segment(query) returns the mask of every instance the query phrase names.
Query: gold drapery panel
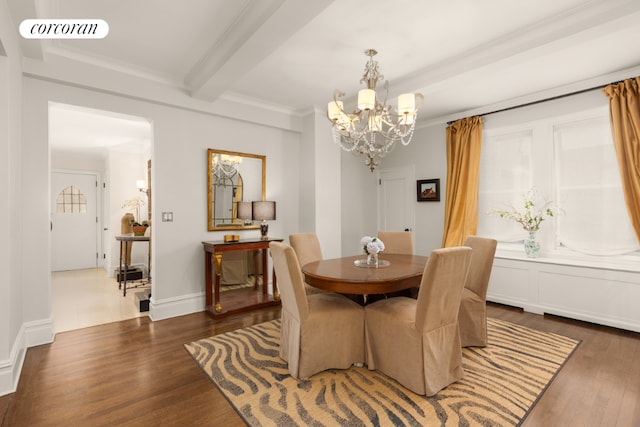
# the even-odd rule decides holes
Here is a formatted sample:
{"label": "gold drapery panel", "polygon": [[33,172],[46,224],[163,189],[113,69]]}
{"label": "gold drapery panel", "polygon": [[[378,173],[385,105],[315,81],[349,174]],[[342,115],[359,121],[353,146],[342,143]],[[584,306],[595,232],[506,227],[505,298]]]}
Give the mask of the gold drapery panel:
{"label": "gold drapery panel", "polygon": [[442,247],[461,246],[467,236],[476,234],[478,221],[478,176],[480,159],[483,121],[481,117],[475,116],[458,120],[446,129],[447,171],[445,206],[444,230]]}
{"label": "gold drapery panel", "polygon": [[640,97],[639,93],[640,85],[640,76],[604,87],[603,91],[609,99],[610,115],[614,144],[618,161],[625,201],[631,222],[638,240],[640,243]]}

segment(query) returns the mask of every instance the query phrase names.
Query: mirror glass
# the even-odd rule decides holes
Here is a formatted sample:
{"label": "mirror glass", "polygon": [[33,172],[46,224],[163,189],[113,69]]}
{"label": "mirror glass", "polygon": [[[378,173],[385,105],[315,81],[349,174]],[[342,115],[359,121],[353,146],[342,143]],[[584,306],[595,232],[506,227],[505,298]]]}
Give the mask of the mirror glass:
{"label": "mirror glass", "polygon": [[254,225],[249,221],[245,226],[245,220],[238,218],[238,203],[244,201],[260,201],[265,200],[266,180],[266,156],[220,150],[208,149],[208,231],[248,229],[259,228],[259,225]]}

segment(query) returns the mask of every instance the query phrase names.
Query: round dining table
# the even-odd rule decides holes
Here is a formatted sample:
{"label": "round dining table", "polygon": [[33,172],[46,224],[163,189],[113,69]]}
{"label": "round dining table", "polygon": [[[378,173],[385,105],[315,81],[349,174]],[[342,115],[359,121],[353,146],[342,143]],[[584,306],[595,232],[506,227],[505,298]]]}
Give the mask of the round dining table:
{"label": "round dining table", "polygon": [[306,264],[301,267],[306,283],[317,288],[344,294],[358,294],[362,295],[385,294],[408,289],[415,287],[419,287],[428,257],[412,255],[386,254],[379,254],[379,267],[371,266],[363,266],[366,255],[354,256],[316,261]]}

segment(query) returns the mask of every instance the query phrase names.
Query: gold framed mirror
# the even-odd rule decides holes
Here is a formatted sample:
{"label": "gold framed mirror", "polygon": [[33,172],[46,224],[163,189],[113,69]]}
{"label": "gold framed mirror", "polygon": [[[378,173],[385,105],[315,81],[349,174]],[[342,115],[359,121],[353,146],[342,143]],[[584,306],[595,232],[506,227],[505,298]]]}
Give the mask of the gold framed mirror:
{"label": "gold framed mirror", "polygon": [[260,226],[245,222],[245,220],[238,218],[238,203],[244,201],[264,201],[266,196],[266,156],[213,149],[208,149],[208,166],[207,170],[208,190],[208,231],[216,231],[250,229],[256,229]]}

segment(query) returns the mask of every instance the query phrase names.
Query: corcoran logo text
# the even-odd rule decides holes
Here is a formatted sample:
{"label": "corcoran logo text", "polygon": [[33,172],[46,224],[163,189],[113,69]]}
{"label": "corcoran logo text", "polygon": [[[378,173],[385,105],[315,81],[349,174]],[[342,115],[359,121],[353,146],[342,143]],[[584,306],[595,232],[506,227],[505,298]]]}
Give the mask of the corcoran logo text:
{"label": "corcoran logo text", "polygon": [[21,22],[19,29],[21,36],[28,39],[101,39],[107,36],[109,29],[108,23],[100,19],[27,19]]}

